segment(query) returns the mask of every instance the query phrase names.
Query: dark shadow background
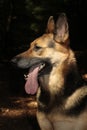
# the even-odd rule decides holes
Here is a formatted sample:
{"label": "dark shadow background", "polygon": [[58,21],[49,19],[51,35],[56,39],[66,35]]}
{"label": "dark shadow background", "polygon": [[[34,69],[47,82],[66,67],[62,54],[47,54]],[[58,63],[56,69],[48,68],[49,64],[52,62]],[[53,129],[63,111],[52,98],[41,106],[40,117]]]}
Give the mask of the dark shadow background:
{"label": "dark shadow background", "polygon": [[16,54],[27,49],[29,47],[29,43],[34,39],[44,33],[46,26],[47,21],[50,15],[53,15],[55,18],[61,12],[65,12],[67,15],[69,21],[70,31],[71,46],[74,50],[78,50],[85,51],[87,48],[87,37],[86,39],[87,32],[86,34],[87,26],[87,1],[85,0],[49,0],[45,1],[37,0],[0,0],[0,58],[2,59],[4,58],[9,59]]}
{"label": "dark shadow background", "polygon": [[24,83],[25,83],[23,74],[25,73],[23,71],[16,68],[13,68],[9,63],[12,57],[19,53],[28,49],[31,41],[32,41],[39,36],[40,36],[45,32],[47,21],[50,15],[53,15],[55,19],[56,18],[58,17],[59,13],[64,12],[65,12],[68,18],[70,34],[70,44],[71,48],[75,51],[79,68],[82,73],[86,73],[87,71],[87,62],[86,64],[87,56],[87,6],[87,1],[85,0],[47,0],[43,1],[39,0],[0,0],[0,80],[3,81],[3,80],[7,81],[9,93],[10,91],[12,95],[21,93],[26,96],[24,89]]}
{"label": "dark shadow background", "polygon": [[[71,48],[75,51],[76,56],[79,69],[83,75],[84,74],[87,73],[87,21],[87,0],[0,0],[0,112],[0,116],[3,115],[2,112],[4,107],[3,102],[6,103],[5,107],[10,107],[9,100],[12,100],[7,97],[20,97],[20,96],[25,98],[29,96],[25,93],[24,86],[25,81],[24,78],[23,74],[24,74],[23,70],[16,68],[13,67],[9,62],[13,56],[24,51],[29,48],[30,42],[32,41],[39,36],[40,36],[45,32],[47,21],[50,15],[53,15],[55,19],[56,17],[57,19],[58,14],[62,12],[65,12],[68,18],[70,34],[70,44]],[[13,130],[25,130],[25,126],[27,125],[27,126],[26,130],[31,130],[35,129],[35,124],[37,123],[33,123],[33,127],[28,125],[29,121],[32,123],[33,119],[26,116],[27,117],[22,117],[20,122],[20,119],[15,119],[12,123],[12,119],[7,116],[7,118],[3,117],[0,117],[0,130],[8,130],[13,127]],[[21,123],[24,122],[24,125]],[[25,109],[24,106],[23,109]],[[17,125],[20,124],[19,126]]]}

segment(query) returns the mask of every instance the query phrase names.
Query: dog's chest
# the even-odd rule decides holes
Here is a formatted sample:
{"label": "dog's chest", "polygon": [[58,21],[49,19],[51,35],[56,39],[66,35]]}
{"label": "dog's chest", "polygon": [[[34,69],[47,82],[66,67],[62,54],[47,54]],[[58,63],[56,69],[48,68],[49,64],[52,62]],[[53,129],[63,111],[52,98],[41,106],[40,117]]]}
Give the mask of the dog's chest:
{"label": "dog's chest", "polygon": [[[84,130],[84,123],[81,121],[76,122],[78,121],[69,121],[59,120],[59,121],[54,123],[54,130]],[[87,128],[87,127],[86,126],[86,128]]]}
{"label": "dog's chest", "polygon": [[69,117],[62,115],[56,113],[56,114],[49,115],[48,117],[50,121],[50,123],[51,121],[54,128],[54,130],[86,130],[87,128],[87,117],[82,115],[78,117]]}

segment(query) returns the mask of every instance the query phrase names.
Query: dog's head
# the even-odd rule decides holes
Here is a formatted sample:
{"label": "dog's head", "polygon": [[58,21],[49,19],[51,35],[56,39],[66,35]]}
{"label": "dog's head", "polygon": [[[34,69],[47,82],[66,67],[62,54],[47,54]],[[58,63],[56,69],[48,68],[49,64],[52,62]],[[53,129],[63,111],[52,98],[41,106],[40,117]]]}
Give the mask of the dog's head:
{"label": "dog's head", "polygon": [[[18,66],[19,67],[26,69],[28,68],[29,70],[29,72],[27,76],[27,81],[25,86],[28,93],[32,93],[32,94],[36,92],[38,84],[36,80],[37,78],[43,75],[49,75],[54,66],[60,64],[67,59],[68,55],[69,47],[69,35],[68,24],[66,16],[63,12],[59,17],[56,23],[56,25],[54,21],[53,16],[50,16],[50,18],[48,20],[47,26],[46,33],[44,34],[40,37],[36,39],[31,43],[30,48],[26,51],[18,55],[12,59],[12,62]],[[29,85],[32,86],[32,89],[28,87]],[[34,87],[35,86],[37,87]]]}

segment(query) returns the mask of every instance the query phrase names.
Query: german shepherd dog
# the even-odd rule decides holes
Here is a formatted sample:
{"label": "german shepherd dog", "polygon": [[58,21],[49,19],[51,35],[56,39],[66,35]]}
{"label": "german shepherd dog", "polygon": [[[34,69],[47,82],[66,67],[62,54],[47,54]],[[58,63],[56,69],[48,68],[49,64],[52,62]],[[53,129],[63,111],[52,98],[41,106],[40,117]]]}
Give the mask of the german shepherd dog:
{"label": "german shepherd dog", "polygon": [[65,13],[61,13],[56,22],[54,20],[52,15],[48,20],[47,26],[46,33],[32,42],[30,48],[26,51],[16,56],[12,59],[12,62],[18,66],[24,69],[28,69],[29,71],[27,76],[26,74],[26,78],[25,89],[28,94],[33,94],[37,93],[37,101],[38,105],[37,112],[37,119],[41,130],[87,130],[87,86],[83,79],[78,70],[75,56],[74,52],[70,49],[69,42],[69,30],[68,21]]}

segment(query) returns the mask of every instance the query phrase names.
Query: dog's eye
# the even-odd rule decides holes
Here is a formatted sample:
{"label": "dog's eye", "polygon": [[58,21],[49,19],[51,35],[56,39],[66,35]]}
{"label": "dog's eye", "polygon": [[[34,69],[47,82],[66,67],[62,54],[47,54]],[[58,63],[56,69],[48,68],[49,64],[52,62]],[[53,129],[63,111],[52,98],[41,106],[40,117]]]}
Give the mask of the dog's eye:
{"label": "dog's eye", "polygon": [[35,51],[37,51],[41,49],[42,47],[35,45],[34,48]]}

